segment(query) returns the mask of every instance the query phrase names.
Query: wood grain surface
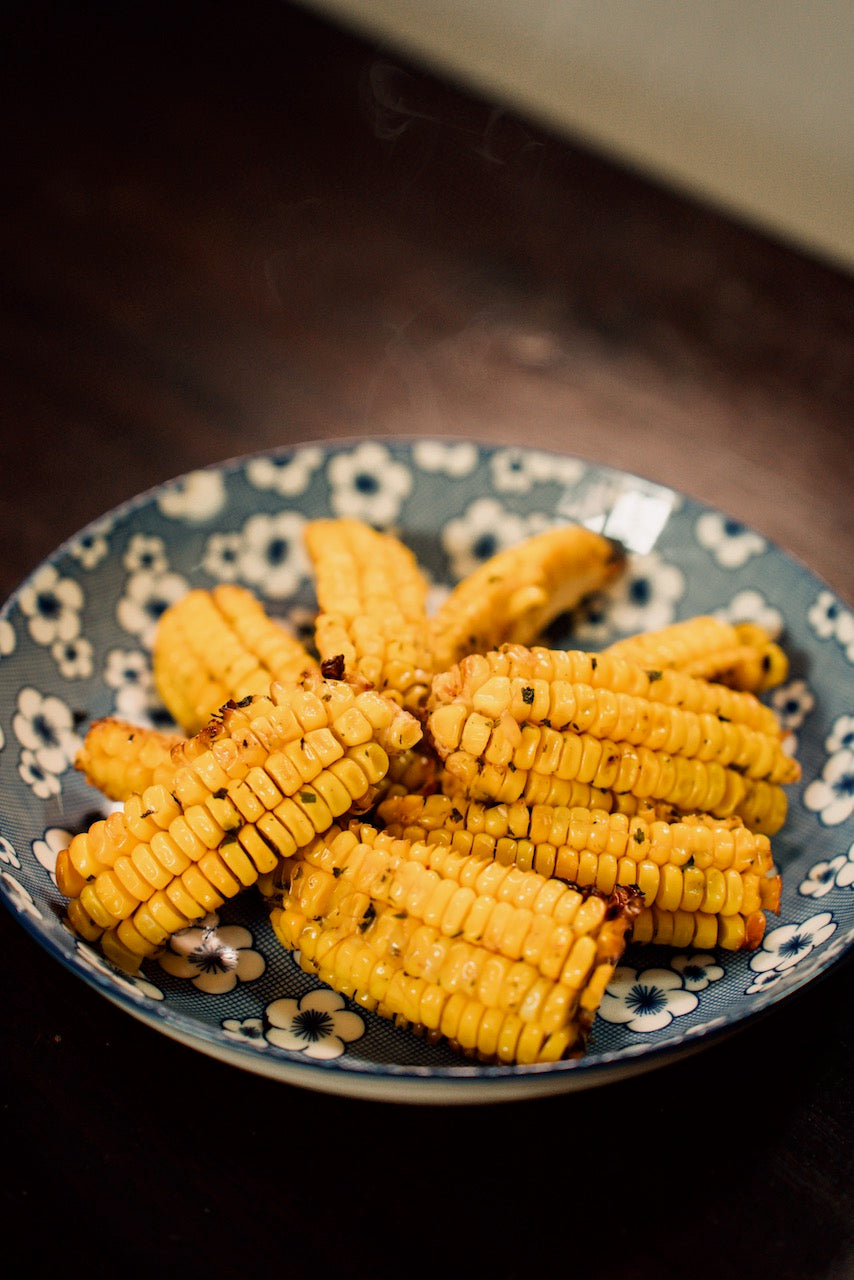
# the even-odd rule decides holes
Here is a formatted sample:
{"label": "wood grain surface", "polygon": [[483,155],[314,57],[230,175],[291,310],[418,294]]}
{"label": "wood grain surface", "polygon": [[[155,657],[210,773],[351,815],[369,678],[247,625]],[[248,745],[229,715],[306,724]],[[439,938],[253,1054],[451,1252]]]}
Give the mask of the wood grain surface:
{"label": "wood grain surface", "polygon": [[[155,3],[143,5],[12,4],[1,19],[4,50],[0,345],[3,427],[0,475],[0,592],[4,597],[67,536],[117,503],[188,469],[268,446],[341,436],[438,434],[555,447],[672,485],[755,526],[853,601],[852,430],[854,423],[854,279],[685,200],[288,3]],[[303,1093],[208,1060],[136,1023],[64,972],[3,911],[2,1232],[16,1277],[33,1258],[127,1277],[186,1267],[206,1276],[496,1276],[718,1277],[731,1273],[774,1280],[843,1280],[853,1272],[850,964],[757,1025],[689,1061],[589,1094],[495,1108],[393,1107]]]}

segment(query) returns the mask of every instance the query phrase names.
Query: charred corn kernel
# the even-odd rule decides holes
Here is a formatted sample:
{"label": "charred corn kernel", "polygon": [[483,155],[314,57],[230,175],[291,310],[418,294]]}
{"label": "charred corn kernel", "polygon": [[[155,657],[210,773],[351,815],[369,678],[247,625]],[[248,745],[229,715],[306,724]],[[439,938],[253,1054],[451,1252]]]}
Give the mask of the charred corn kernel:
{"label": "charred corn kernel", "polygon": [[343,660],[343,670],[350,676],[359,675],[409,709],[418,710],[424,702],[433,669],[433,657],[426,642],[427,622],[426,610],[427,584],[411,551],[392,534],[379,532],[364,522],[352,519],[321,519],[307,523],[304,539],[314,568],[319,612],[315,626],[315,642],[322,661]]}
{"label": "charred corn kernel", "polygon": [[[409,751],[422,732],[415,719],[387,698],[361,685],[308,677],[298,689],[274,684],[269,694],[228,709],[199,735],[202,749],[182,748],[171,788],[155,782],[141,795],[131,795],[109,824],[100,820],[61,853],[62,887],[73,889],[88,917],[101,929],[111,928],[128,918],[147,947],[162,945],[161,932],[177,920],[179,927],[272,872],[280,858],[292,855],[359,800],[382,778],[392,744]],[[258,763],[257,744],[263,738],[273,755],[295,744],[297,751],[290,763],[296,778],[291,794],[283,794]],[[378,739],[347,746],[354,709],[366,708],[365,721]],[[132,951],[137,939],[128,928],[121,936],[122,946]],[[244,821],[246,808],[259,815],[254,821]],[[329,758],[336,773],[328,774],[323,762]],[[170,894],[169,885],[180,877],[180,887]],[[192,802],[182,806],[180,796],[192,797]],[[259,796],[276,807],[267,811]],[[246,756],[242,772],[238,765],[243,751]]]}
{"label": "charred corn kernel", "polygon": [[133,793],[141,793],[156,781],[168,780],[174,770],[171,752],[183,740],[180,735],[134,725],[119,718],[107,717],[93,723],[88,730],[74,762],[77,769],[84,774],[87,782],[113,801],[123,801]]}
{"label": "charred corn kernel", "polygon": [[[342,941],[351,936],[377,956],[374,965],[359,951],[359,975],[379,1013],[402,1024],[421,1026],[469,1052],[511,1062],[524,1031],[525,1052],[533,1062],[556,1033],[563,1036],[561,1053],[580,1052],[598,999],[585,989],[594,972],[599,999],[607,975],[596,972],[602,963],[611,973],[620,956],[635,901],[627,894],[607,911],[604,903],[584,904],[578,891],[530,872],[486,862],[479,866],[447,848],[392,837],[363,823],[319,836],[301,852],[271,918],[277,937],[290,949],[299,949],[320,977],[336,989],[359,996],[351,952]],[[547,999],[568,961],[572,984],[558,1001]],[[320,939],[326,934],[331,941],[320,960]],[[540,1025],[540,1015],[551,1009],[550,1022]],[[383,964],[387,980],[377,983]]]}
{"label": "charred corn kernel", "polygon": [[495,554],[453,588],[430,621],[430,640],[437,670],[445,669],[469,653],[495,648],[505,642],[532,643],[552,620],[576,607],[584,597],[606,586],[621,570],[625,561],[624,553],[613,542],[577,524],[554,527]]}
{"label": "charred corn kernel", "polygon": [[761,626],[750,623],[732,624],[710,615],[700,615],[659,629],[629,637],[610,645],[605,652],[615,656],[629,659],[648,669],[673,668],[690,675],[725,684],[740,690],[759,692],[783,682],[788,674],[788,661],[782,649]]}
{"label": "charred corn kernel", "polygon": [[212,590],[193,589],[164,612],[156,629],[152,655],[155,683],[168,710],[187,734],[195,734],[224,703],[267,693],[273,681],[296,683],[305,671],[317,671],[317,662],[297,639],[267,613],[257,598],[247,588],[223,583]]}

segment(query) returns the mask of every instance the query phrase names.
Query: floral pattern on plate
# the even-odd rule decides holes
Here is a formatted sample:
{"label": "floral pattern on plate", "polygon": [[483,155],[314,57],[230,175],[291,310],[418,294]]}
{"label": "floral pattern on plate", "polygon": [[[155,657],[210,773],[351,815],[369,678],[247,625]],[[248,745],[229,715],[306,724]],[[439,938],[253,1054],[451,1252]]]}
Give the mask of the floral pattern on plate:
{"label": "floral pattern on plate", "polygon": [[[582,1088],[643,1068],[740,1026],[824,972],[851,949],[854,927],[854,613],[825,585],[748,527],[648,480],[545,451],[439,438],[413,441],[363,440],[276,450],[193,472],[110,512],[65,544],[24,582],[0,614],[0,896],[24,928],[77,975],[133,1015],[202,1051],[284,1080],[345,1094],[408,1099],[451,1097],[476,1100]],[[393,530],[417,553],[437,602],[453,581],[505,545],[558,521],[579,520],[624,542],[630,555],[626,572],[615,586],[551,629],[548,643],[596,648],[620,636],[702,612],[761,623],[778,635],[792,662],[786,683],[768,695],[803,766],[803,781],[791,789],[789,820],[773,844],[784,882],[781,907],[757,952],[713,955],[630,946],[606,994],[583,1059],[534,1068],[478,1065],[393,1026],[320,986],[277,944],[259,898],[250,891],[180,936],[137,978],[129,979],[65,927],[54,872],[57,854],[71,835],[108,810],[72,766],[87,721],[111,713],[152,725],[168,722],[151,677],[148,649],[161,611],[190,587],[237,580],[258,593],[270,611],[308,630],[315,603],[302,538],[306,519],[349,514]]]}

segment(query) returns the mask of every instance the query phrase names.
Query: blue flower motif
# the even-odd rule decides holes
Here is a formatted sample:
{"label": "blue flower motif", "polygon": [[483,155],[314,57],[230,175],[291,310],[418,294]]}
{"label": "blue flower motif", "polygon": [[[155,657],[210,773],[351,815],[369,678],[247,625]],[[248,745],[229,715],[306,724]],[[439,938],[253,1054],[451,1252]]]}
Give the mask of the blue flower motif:
{"label": "blue flower motif", "polygon": [[748,994],[754,993],[774,983],[788,971],[806,959],[812,951],[830,938],[837,927],[830,912],[823,912],[798,923],[780,926],[766,934],[759,949],[750,958],[750,969],[758,976],[747,989]]}
{"label": "blue flower motif", "polygon": [[681,975],[671,969],[654,968],[638,971],[627,966],[621,966],[616,969],[600,1005],[599,1016],[609,1023],[623,1024],[631,1031],[644,1034],[665,1028],[676,1018],[692,1012],[698,1007],[698,997],[686,988]]}
{"label": "blue flower motif", "polygon": [[295,450],[293,454],[281,456],[262,456],[250,460],[246,467],[246,476],[250,484],[261,490],[270,490],[286,497],[296,497],[306,492],[313,474],[323,463],[323,451],[315,445]]}
{"label": "blue flower motif", "polygon": [[268,1024],[266,1038],[268,1042],[281,1048],[302,1053],[307,1057],[327,1060],[337,1058],[345,1052],[347,1044],[360,1038],[365,1032],[364,1020],[357,1014],[347,1009],[343,997],[331,990],[317,989],[298,999],[286,998],[279,999],[267,1006],[265,1013]]}
{"label": "blue flower motif", "polygon": [[331,505],[335,515],[363,520],[377,526],[388,526],[397,519],[403,501],[412,490],[412,475],[409,467],[395,460],[389,450],[382,443],[365,441],[351,452],[341,452],[331,458],[327,471],[331,489]]}
{"label": "blue flower motif", "polygon": [[164,487],[156,503],[160,511],[166,517],[188,523],[203,523],[219,513],[224,507],[226,500],[225,482],[222,473],[213,469],[200,469],[188,474],[179,481]]}
{"label": "blue flower motif", "polygon": [[712,511],[703,514],[697,519],[696,534],[698,542],[712,552],[719,564],[726,568],[733,569],[741,567],[753,556],[764,552],[767,544],[764,538],[738,521]]}
{"label": "blue flower motif", "polygon": [[814,779],[803,791],[803,803],[809,809],[818,813],[823,826],[833,826],[843,823],[854,811],[854,717],[846,715],[838,718],[834,723],[833,730],[824,743],[826,748],[831,753],[823,768],[821,777]]}
{"label": "blue flower motif", "polygon": [[854,844],[852,844],[846,854],[841,854],[829,860],[817,862],[809,871],[807,876],[799,883],[799,894],[817,899],[824,896],[835,888],[854,887]]}

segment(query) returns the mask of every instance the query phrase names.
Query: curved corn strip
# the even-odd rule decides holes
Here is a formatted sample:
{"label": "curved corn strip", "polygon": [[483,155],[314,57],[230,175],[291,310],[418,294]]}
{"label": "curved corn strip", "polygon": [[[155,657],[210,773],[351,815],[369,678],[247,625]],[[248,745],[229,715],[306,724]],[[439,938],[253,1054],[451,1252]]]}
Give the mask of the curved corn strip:
{"label": "curved corn strip", "polygon": [[430,639],[436,670],[444,670],[469,653],[496,648],[507,641],[530,645],[555,618],[575,608],[587,596],[605,587],[624,568],[625,552],[612,541],[578,524],[554,527],[495,554],[454,587],[430,621]]}
{"label": "curved corn strip", "polygon": [[[449,846],[460,853],[533,870],[580,887],[610,893],[618,886],[638,885],[643,895],[642,921],[652,911],[709,917],[696,923],[708,937],[713,929],[730,943],[735,935],[716,919],[737,914],[749,920],[764,910],[779,910],[781,882],[774,866],[768,836],[753,833],[738,820],[716,820],[706,814],[686,815],[670,822],[657,819],[653,812],[636,816],[578,807],[515,804],[490,806],[436,795],[391,798],[381,803],[376,813],[388,836]],[[764,914],[743,937],[739,945],[758,945],[764,933]],[[666,929],[647,937],[648,925],[643,926],[644,941],[667,942]],[[728,945],[716,940],[708,945]]]}
{"label": "curved corn strip", "polygon": [[342,658],[346,674],[361,676],[413,712],[420,709],[425,699],[433,669],[432,657],[426,642],[426,608],[427,584],[411,551],[392,534],[380,532],[356,519],[322,519],[307,523],[303,536],[315,571],[317,597],[320,611],[315,623],[315,643],[323,662]]}
{"label": "curved corn strip", "polygon": [[141,792],[158,781],[166,781],[174,770],[171,752],[183,742],[182,735],[164,732],[150,727],[141,727],[116,717],[105,717],[93,723],[88,730],[74,762],[77,769],[84,774],[87,782],[113,801],[122,801],[132,794]]}
{"label": "curved corn strip", "polygon": [[635,894],[624,891],[611,898],[583,893],[537,874],[453,854],[450,850],[388,838],[369,827],[324,836],[305,849],[293,867],[281,903],[270,912],[274,931],[285,947],[299,951],[301,964],[335,989],[400,1025],[411,1025],[479,1059],[509,1063],[551,1061],[582,1053],[594,1013],[625,947],[625,936],[634,908]]}
{"label": "curved corn strip", "polygon": [[272,681],[295,682],[306,672],[317,672],[318,664],[299,641],[265,611],[259,600],[247,589],[234,584],[220,584],[211,590],[193,589],[164,612],[157,625],[152,654],[155,685],[170,714],[187,734],[196,733],[227,700],[268,693]]}
{"label": "curved corn strip", "polygon": [[422,733],[417,721],[389,699],[362,684],[308,677],[298,686],[273,685],[269,697],[259,696],[223,708],[222,717],[174,752],[176,768],[167,786],[160,782],[125,800],[123,808],[74,838],[56,860],[59,891],[72,899],[68,918],[82,935],[113,930],[122,948],[141,959],[162,947],[168,937],[274,869],[279,857],[290,856],[343,815],[369,803],[388,768],[389,756],[412,749]]}
{"label": "curved corn strip", "polygon": [[628,659],[648,669],[675,668],[689,675],[725,684],[739,690],[759,692],[783,683],[788,673],[788,660],[783,650],[762,627],[752,623],[732,624],[710,615],[701,615],[652,631],[638,634],[610,644],[604,652],[612,656]]}

